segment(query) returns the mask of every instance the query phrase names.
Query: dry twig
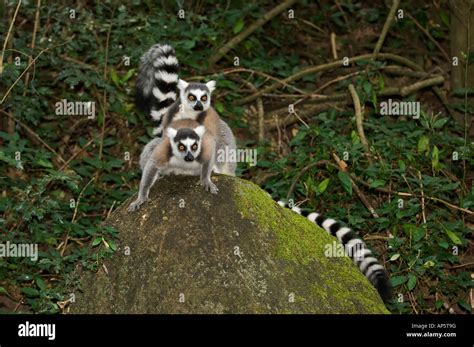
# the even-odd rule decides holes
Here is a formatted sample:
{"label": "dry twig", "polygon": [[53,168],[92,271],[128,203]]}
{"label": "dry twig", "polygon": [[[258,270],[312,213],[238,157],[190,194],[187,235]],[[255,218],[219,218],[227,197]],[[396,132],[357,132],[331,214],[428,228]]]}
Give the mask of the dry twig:
{"label": "dry twig", "polygon": [[296,2],[296,0],[286,0],[265,14],[260,18],[254,22],[246,29],[230,40],[217,50],[216,54],[212,56],[209,62],[209,65],[211,68],[225,55],[238,44],[267,22]]}

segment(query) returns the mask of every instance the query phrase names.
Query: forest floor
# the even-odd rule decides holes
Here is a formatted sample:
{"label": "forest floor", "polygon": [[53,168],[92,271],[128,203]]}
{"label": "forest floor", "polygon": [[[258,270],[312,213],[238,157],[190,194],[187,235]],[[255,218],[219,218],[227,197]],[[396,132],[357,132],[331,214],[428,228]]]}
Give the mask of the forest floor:
{"label": "forest floor", "polygon": [[[12,258],[0,259],[0,311],[59,313],[71,302],[77,283],[74,270],[79,266],[93,271],[116,251],[117,231],[100,225],[119,204],[136,192],[140,176],[138,158],[141,150],[151,137],[152,125],[148,116],[137,111],[133,103],[133,90],[140,57],[153,43],[168,42],[176,49],[181,68],[180,77],[188,81],[216,79],[218,85],[211,102],[236,133],[239,148],[258,150],[257,164],[239,163],[238,174],[283,198],[294,199],[303,209],[316,210],[350,225],[375,250],[391,276],[395,297],[389,308],[393,313],[466,313],[472,311],[474,198],[474,148],[465,125],[453,119],[470,120],[474,111],[466,90],[454,90],[449,83],[453,66],[449,54],[449,11],[445,2],[412,1],[392,18],[382,0],[366,4],[338,1],[304,4],[291,1],[248,4],[194,2],[181,19],[176,5],[157,5],[147,1],[100,3],[83,1],[37,7],[37,2],[2,5],[5,19],[0,25],[5,52],[0,61],[0,179],[0,242],[39,243],[39,260]],[[58,106],[67,101],[93,102],[95,117],[59,114]],[[385,114],[394,104],[413,107],[411,114]]]}

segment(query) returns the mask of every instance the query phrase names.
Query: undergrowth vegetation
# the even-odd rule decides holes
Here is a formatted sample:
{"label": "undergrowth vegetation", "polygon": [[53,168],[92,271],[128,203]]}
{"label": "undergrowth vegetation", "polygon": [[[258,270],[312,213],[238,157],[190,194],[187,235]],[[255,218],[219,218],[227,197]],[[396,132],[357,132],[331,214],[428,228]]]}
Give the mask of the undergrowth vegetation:
{"label": "undergrowth vegetation", "polygon": [[[329,33],[336,32],[339,59],[372,52],[388,13],[382,1],[365,3],[340,0],[341,8],[332,1],[294,3],[294,19],[285,11],[248,36],[211,68],[207,63],[218,47],[245,30],[278,2],[213,1],[192,3],[180,20],[176,2],[126,1],[44,2],[38,12],[35,1],[21,3],[3,58],[0,85],[0,191],[0,242],[38,243],[40,259],[0,258],[0,310],[10,312],[59,313],[73,298],[72,294],[77,286],[76,269],[97,270],[102,260],[114,254],[118,232],[101,224],[122,202],[136,192],[140,175],[137,159],[142,148],[152,136],[150,118],[134,109],[133,90],[140,57],[155,42],[168,42],[177,50],[183,80],[217,79],[217,88],[213,96],[213,104],[235,132],[240,148],[258,148],[258,161],[255,168],[240,162],[238,174],[281,196],[302,202],[301,207],[322,212],[340,220],[361,234],[383,261],[391,277],[395,296],[389,308],[395,313],[419,313],[470,312],[469,291],[472,286],[473,259],[472,236],[474,193],[471,180],[474,164],[473,147],[462,125],[453,120],[447,107],[472,117],[473,107],[455,100],[444,106],[429,87],[404,97],[386,92],[391,87],[401,87],[418,79],[385,73],[390,61],[362,59],[345,67],[307,74],[247,102],[245,98],[268,86],[309,67],[333,61]],[[382,50],[417,61],[427,73],[440,73],[449,80],[449,65],[436,48],[407,16],[393,23]],[[448,47],[449,20],[446,1],[437,9],[431,2],[415,1],[404,8],[444,47]],[[379,104],[389,98],[405,101],[421,101],[420,118],[380,115]],[[96,102],[96,117],[58,115],[56,109],[62,100]],[[368,146],[362,142],[347,85],[354,84],[364,109],[364,128]],[[0,30],[4,42],[18,2],[6,0]],[[264,110],[265,138],[257,139],[257,119]],[[308,93],[337,97],[323,102],[317,97],[303,97]],[[294,102],[296,114],[278,111]]]}

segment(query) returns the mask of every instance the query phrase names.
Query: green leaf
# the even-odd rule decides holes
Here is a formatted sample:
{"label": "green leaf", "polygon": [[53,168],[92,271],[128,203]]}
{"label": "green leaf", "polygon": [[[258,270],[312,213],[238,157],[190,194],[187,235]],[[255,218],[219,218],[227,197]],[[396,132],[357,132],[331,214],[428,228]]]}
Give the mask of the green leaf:
{"label": "green leaf", "polygon": [[414,289],[416,285],[417,281],[417,279],[415,275],[411,274],[410,273],[407,285],[408,290],[410,291]]}
{"label": "green leaf", "polygon": [[407,281],[407,276],[395,276],[390,279],[391,281],[392,286],[395,287],[399,286]]}
{"label": "green leaf", "polygon": [[389,260],[390,261],[395,261],[401,256],[399,255],[401,254],[397,253],[393,255],[392,255]]}
{"label": "green leaf", "polygon": [[363,87],[364,91],[368,97],[369,96],[370,96],[372,92],[372,90],[373,88],[371,83],[366,80],[366,81],[363,82]]}
{"label": "green leaf", "polygon": [[223,113],[225,109],[223,104],[220,102],[218,101],[214,103],[214,105],[215,109],[219,112],[218,113],[222,114]]}
{"label": "green leaf", "polygon": [[243,18],[240,18],[235,24],[233,28],[233,32],[234,34],[238,34],[243,28],[245,23],[244,22]]}
{"label": "green leaf", "polygon": [[385,85],[385,84],[383,76],[379,76],[379,85],[380,91],[384,91]]}
{"label": "green leaf", "polygon": [[[14,167],[17,167],[19,162],[20,163],[22,162],[20,161],[16,161],[13,156],[8,156],[2,151],[0,151],[0,161],[3,161],[9,164]],[[22,167],[21,169],[23,169]]]}
{"label": "green leaf", "polygon": [[42,278],[40,277],[36,277],[35,281],[39,289],[42,291],[46,289],[46,284]]}
{"label": "green leaf", "polygon": [[439,241],[438,244],[441,248],[445,249],[449,248],[449,243],[446,241]]}
{"label": "green leaf", "polygon": [[433,125],[433,128],[437,129],[441,128],[448,122],[449,118],[441,118],[437,120],[436,120]]}
{"label": "green leaf", "polygon": [[353,130],[351,133],[351,139],[353,144],[358,144],[360,143],[360,139],[357,133]]}
{"label": "green leaf", "polygon": [[383,180],[375,180],[371,183],[370,187],[373,188],[375,188],[385,186],[385,183],[387,183]]}
{"label": "green leaf", "polygon": [[352,185],[350,177],[344,172],[343,171],[339,171],[338,173],[338,177],[342,183],[345,190],[351,195],[352,195]]}
{"label": "green leaf", "polygon": [[7,292],[5,288],[4,287],[0,287],[0,295],[5,294],[7,294]]}
{"label": "green leaf", "polygon": [[439,151],[436,145],[433,147],[432,156],[432,168],[434,169],[438,169],[439,167]]}
{"label": "green leaf", "polygon": [[462,245],[462,241],[461,240],[455,233],[451,231],[446,229],[445,231],[448,236],[455,245]]}
{"label": "green leaf", "polygon": [[418,152],[421,153],[425,152],[428,150],[429,146],[429,142],[430,142],[428,137],[426,136],[421,136],[418,142]]}
{"label": "green leaf", "polygon": [[440,13],[439,13],[441,21],[448,27],[449,27],[449,16],[446,11],[440,9]]}
{"label": "green leaf", "polygon": [[101,243],[103,238],[101,237],[96,237],[92,243],[92,247],[94,247],[100,244]]}
{"label": "green leaf", "polygon": [[111,79],[116,86],[119,87],[120,85],[120,81],[118,76],[115,70],[112,69],[110,73]]}
{"label": "green leaf", "polygon": [[438,310],[442,308],[444,304],[444,301],[442,300],[437,300],[435,303],[436,310],[437,308]]}
{"label": "green leaf", "polygon": [[406,165],[404,161],[402,160],[398,160],[398,162],[397,160],[400,171],[405,172],[406,170]]}
{"label": "green leaf", "polygon": [[462,299],[458,301],[458,305],[465,310],[470,313],[472,310],[471,304],[470,306],[465,300]]}
{"label": "green leaf", "polygon": [[324,193],[324,192],[327,188],[330,181],[329,177],[318,184],[317,190],[320,194]]}
{"label": "green leaf", "polygon": [[422,228],[415,228],[413,234],[413,241],[416,242],[420,241],[425,235],[425,230]]}
{"label": "green leaf", "polygon": [[117,246],[115,241],[111,240],[110,241],[109,239],[108,244],[111,250],[115,252],[117,250]]}
{"label": "green leaf", "polygon": [[413,224],[404,224],[403,227],[404,230],[408,236],[412,238],[414,242],[417,242],[422,239],[425,235],[425,231],[424,229]]}
{"label": "green leaf", "polygon": [[41,158],[37,160],[36,163],[37,164],[40,166],[47,168],[53,168],[53,164],[51,162]]}
{"label": "green leaf", "polygon": [[134,75],[135,71],[135,69],[131,69],[121,78],[121,82],[123,83],[126,82]]}
{"label": "green leaf", "polygon": [[39,291],[36,289],[29,287],[25,287],[21,289],[22,293],[28,296],[32,297],[39,296]]}
{"label": "green leaf", "polygon": [[423,265],[424,268],[431,268],[435,266],[435,263],[433,261],[429,260],[430,261],[426,261]]}

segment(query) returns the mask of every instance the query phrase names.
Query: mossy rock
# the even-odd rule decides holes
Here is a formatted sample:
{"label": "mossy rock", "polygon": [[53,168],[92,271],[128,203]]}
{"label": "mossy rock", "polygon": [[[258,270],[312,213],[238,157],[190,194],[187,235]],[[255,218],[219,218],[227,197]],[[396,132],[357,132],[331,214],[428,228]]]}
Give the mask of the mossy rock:
{"label": "mossy rock", "polygon": [[173,176],[161,178],[150,191],[151,200],[131,215],[126,209],[131,200],[125,202],[106,222],[118,229],[120,236],[119,248],[111,259],[105,263],[107,274],[102,270],[97,273],[86,272],[81,276],[82,292],[77,294],[75,303],[71,305],[71,313],[343,313],[388,313],[382,301],[373,287],[347,257],[329,258],[324,255],[324,246],[337,240],[303,217],[276,204],[266,193],[253,183],[237,178],[219,175],[212,178],[220,190],[217,195],[210,194],[197,184],[198,177]]}

